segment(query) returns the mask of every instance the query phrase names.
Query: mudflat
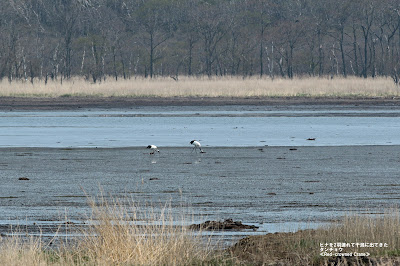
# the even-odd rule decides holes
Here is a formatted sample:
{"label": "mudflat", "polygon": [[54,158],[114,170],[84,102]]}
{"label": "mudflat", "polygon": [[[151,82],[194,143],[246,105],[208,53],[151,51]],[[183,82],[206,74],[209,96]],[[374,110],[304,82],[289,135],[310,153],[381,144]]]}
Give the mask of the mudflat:
{"label": "mudflat", "polygon": [[400,98],[394,97],[313,97],[225,97],[90,97],[72,97],[58,97],[54,98],[36,97],[0,97],[0,110],[70,110],[82,108],[133,108],[139,106],[204,106],[237,105],[265,105],[272,106],[303,105],[307,106],[312,105],[331,105],[370,106],[400,106]]}
{"label": "mudflat", "polygon": [[0,176],[2,183],[0,190],[0,208],[2,228],[7,231],[10,224],[61,223],[67,219],[76,222],[82,221],[89,215],[88,196],[110,195],[123,199],[129,198],[152,206],[156,209],[164,207],[167,202],[171,205],[172,212],[178,215],[188,211],[191,222],[203,222],[207,220],[233,219],[248,224],[256,224],[263,233],[291,229],[296,230],[300,223],[311,225],[338,219],[348,212],[367,213],[381,213],[384,209],[395,205],[400,198],[400,146],[387,146],[294,147],[279,147],[207,148],[205,154],[191,152],[191,148],[177,148],[171,147],[160,149],[160,154],[150,155],[146,148],[0,148]]}

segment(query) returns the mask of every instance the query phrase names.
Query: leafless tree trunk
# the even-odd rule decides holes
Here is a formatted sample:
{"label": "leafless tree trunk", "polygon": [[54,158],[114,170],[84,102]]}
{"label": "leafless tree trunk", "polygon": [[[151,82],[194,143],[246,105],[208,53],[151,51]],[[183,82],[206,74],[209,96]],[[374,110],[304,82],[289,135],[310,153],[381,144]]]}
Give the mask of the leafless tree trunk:
{"label": "leafless tree trunk", "polygon": [[374,20],[374,13],[375,9],[371,1],[371,4],[364,6],[363,13],[364,24],[361,24],[361,28],[363,33],[364,41],[364,58],[363,69],[362,74],[364,78],[367,78],[367,72],[369,67],[368,62],[368,43],[370,35],[372,24]]}

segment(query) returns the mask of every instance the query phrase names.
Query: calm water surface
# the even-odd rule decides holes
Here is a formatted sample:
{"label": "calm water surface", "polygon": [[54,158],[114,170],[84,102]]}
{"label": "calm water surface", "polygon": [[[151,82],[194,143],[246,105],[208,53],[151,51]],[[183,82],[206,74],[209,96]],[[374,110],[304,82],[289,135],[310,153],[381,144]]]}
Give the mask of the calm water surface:
{"label": "calm water surface", "polygon": [[[0,112],[0,147],[138,147],[153,144],[163,147],[181,147],[188,146],[188,142],[193,139],[200,140],[204,146],[215,147],[274,146],[310,146],[371,145],[399,145],[400,111],[385,108],[352,110],[342,110],[337,107],[332,110],[314,110],[310,109],[302,110],[271,110],[260,108],[237,106],[239,107],[228,107],[224,110],[209,108],[184,107],[180,108],[150,107],[131,110],[103,111],[105,110],[12,112]],[[315,141],[309,141],[308,138],[315,138]]]}

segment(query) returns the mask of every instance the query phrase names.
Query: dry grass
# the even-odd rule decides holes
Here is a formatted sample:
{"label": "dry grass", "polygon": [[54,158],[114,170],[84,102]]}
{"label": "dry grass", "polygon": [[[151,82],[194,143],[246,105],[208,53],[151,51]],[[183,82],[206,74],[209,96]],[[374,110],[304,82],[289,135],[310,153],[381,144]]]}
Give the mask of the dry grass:
{"label": "dry grass", "polygon": [[45,253],[42,252],[43,248],[43,244],[40,239],[31,238],[27,241],[23,241],[20,236],[14,236],[10,239],[0,238],[0,264],[3,265],[15,266],[24,265],[47,265],[47,261]]}
{"label": "dry grass", "polygon": [[[399,265],[400,261],[400,210],[396,208],[387,211],[385,214],[376,216],[360,215],[351,214],[346,216],[343,220],[315,230],[304,230],[293,233],[270,234],[263,236],[250,237],[242,240],[232,249],[232,255],[238,258],[238,261],[257,264],[255,265],[271,262],[282,262],[292,265],[332,265],[367,265],[371,264],[376,265]],[[345,247],[341,250],[337,247],[335,248],[336,243],[349,243],[350,245],[358,243],[378,243],[387,244],[387,247]],[[324,250],[329,249],[332,242],[333,247],[333,251],[327,250],[327,253],[332,253],[332,256],[321,256],[321,243]],[[352,256],[340,257],[334,253],[352,253]],[[355,252],[360,254],[368,252],[371,256],[355,256]],[[328,247],[324,247],[327,242]]]}
{"label": "dry grass", "polygon": [[[174,221],[172,214],[168,213],[166,208],[158,213],[153,212],[145,213],[139,218],[140,208],[134,204],[124,205],[115,200],[107,201],[101,198],[98,203],[91,202],[93,216],[90,220],[90,226],[81,232],[83,236],[75,239],[74,244],[62,245],[58,248],[49,249],[41,238],[31,238],[27,239],[18,235],[12,237],[0,239],[0,265],[192,265],[204,263],[214,260],[224,261],[212,250],[209,242],[205,241],[199,232],[190,231],[187,226],[174,226],[181,221]],[[142,225],[137,224],[144,220],[147,222]]]}
{"label": "dry grass", "polygon": [[43,81],[36,80],[33,84],[26,82],[9,82],[5,80],[0,82],[0,96],[48,97],[72,96],[133,97],[188,97],[192,96],[215,97],[268,97],[291,96],[309,96],[313,97],[334,96],[389,97],[398,96],[400,91],[391,78],[365,78],[354,77],[329,79],[312,77],[288,79],[277,78],[273,80],[266,78],[261,78],[219,77],[210,78],[204,77],[180,77],[178,83],[170,78],[159,78],[153,79],[137,78],[115,81],[110,77],[105,81],[94,84],[79,78],[64,80],[62,84],[58,81],[49,81],[46,86]]}
{"label": "dry grass", "polygon": [[[184,218],[180,221],[174,221],[173,215],[168,211],[172,209],[166,205],[159,213],[155,213],[150,207],[150,212],[138,212],[140,208],[133,203],[129,204],[129,208],[123,206],[117,201],[110,203],[102,199],[99,205],[94,202],[91,203],[95,222],[85,234],[84,240],[79,243],[78,250],[83,253],[88,260],[98,265],[112,265],[116,264],[121,265],[187,265],[195,262],[208,260],[211,256],[211,249],[209,245],[202,240],[201,234],[190,229],[186,226],[183,226]],[[136,224],[141,221],[146,221],[145,225]]]}

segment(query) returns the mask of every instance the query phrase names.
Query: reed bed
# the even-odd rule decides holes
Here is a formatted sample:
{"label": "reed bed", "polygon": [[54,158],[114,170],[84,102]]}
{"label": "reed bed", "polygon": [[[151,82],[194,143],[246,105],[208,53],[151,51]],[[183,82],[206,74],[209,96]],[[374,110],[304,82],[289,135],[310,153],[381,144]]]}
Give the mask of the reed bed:
{"label": "reed bed", "polygon": [[110,77],[105,80],[94,84],[81,78],[72,78],[68,80],[49,81],[46,85],[44,81],[36,80],[32,82],[15,81],[11,83],[5,80],[0,81],[0,96],[33,97],[57,97],[80,96],[119,97],[291,97],[295,96],[316,97],[349,97],[392,97],[399,96],[400,89],[391,78],[379,77],[379,78],[339,77],[335,78],[299,77],[291,79],[274,78],[276,79],[253,77],[249,78],[233,77],[180,77],[178,82],[171,78],[158,78],[150,79],[139,77],[125,80],[121,79],[116,81]]}

